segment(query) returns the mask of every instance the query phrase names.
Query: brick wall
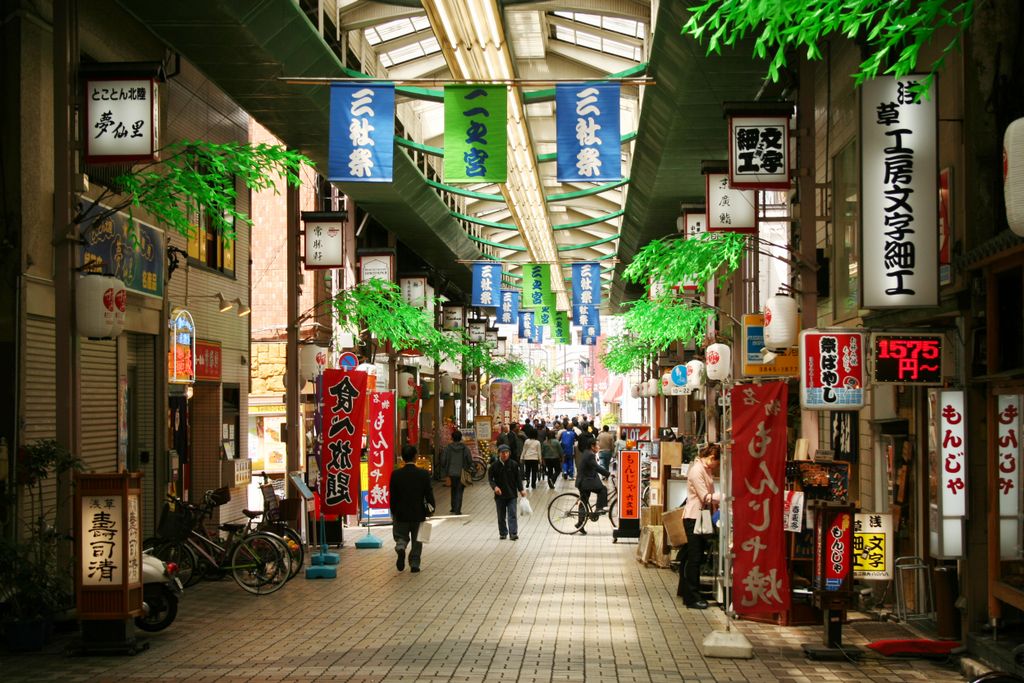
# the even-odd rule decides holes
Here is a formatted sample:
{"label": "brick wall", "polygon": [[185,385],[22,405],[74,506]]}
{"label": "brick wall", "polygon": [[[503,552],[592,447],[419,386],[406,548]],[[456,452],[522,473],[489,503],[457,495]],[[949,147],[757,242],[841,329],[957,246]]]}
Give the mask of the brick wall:
{"label": "brick wall", "polygon": [[253,343],[251,355],[251,381],[250,390],[253,395],[264,395],[284,392],[285,360],[285,344],[281,342],[274,343]]}

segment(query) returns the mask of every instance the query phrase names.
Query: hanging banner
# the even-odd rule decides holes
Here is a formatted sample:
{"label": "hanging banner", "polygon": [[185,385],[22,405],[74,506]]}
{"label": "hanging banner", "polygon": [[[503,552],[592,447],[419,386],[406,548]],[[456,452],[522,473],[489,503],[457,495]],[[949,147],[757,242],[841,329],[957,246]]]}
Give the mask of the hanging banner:
{"label": "hanging banner", "polygon": [[395,94],[394,84],[331,83],[328,176],[329,181],[391,183],[393,177]]}
{"label": "hanging banner", "polygon": [[513,403],[513,395],[514,391],[513,384],[507,380],[494,380],[489,387],[489,399],[488,406],[492,416],[501,423],[506,425],[510,423],[512,419]]}
{"label": "hanging banner", "polygon": [[783,524],[785,532],[798,533],[803,530],[804,502],[804,491],[786,490],[784,498]]}
{"label": "hanging banner", "polygon": [[502,275],[502,266],[491,262],[472,263],[472,300],[471,305],[475,307],[498,307],[499,292]]}
{"label": "hanging banner", "polygon": [[580,340],[580,345],[591,346],[597,346],[597,336],[593,336],[583,335]]}
{"label": "hanging banner", "polygon": [[552,318],[553,304],[551,305],[544,305],[539,308],[535,320],[535,326],[542,327],[552,326]]}
{"label": "hanging banner", "polygon": [[893,576],[894,551],[895,541],[891,514],[869,513],[860,513],[855,515],[853,544],[854,578],[865,580],[891,580]]}
{"label": "hanging banner", "polygon": [[757,232],[757,191],[731,188],[727,173],[707,173],[706,178],[706,211],[708,231],[736,232],[753,234]]}
{"label": "hanging banner", "polygon": [[555,298],[551,288],[549,264],[525,264],[523,268],[523,289],[524,295],[523,308],[539,308],[546,305],[553,306],[555,302]]}
{"label": "hanging banner", "polygon": [[733,588],[735,597],[735,611],[740,614],[769,613],[787,611],[790,606],[790,591],[786,560],[783,515],[783,489],[785,482],[787,427],[787,383],[771,382],[765,384],[736,386],[730,392],[733,420],[734,439],[731,486],[735,499],[733,510],[734,538]]}
{"label": "hanging banner", "polygon": [[390,515],[390,480],[395,458],[395,446],[394,442],[396,403],[394,390],[370,393],[370,424],[367,442],[368,479],[367,486],[367,507],[371,517],[375,517],[373,511],[381,510]]}
{"label": "hanging banner", "polygon": [[518,290],[506,290],[502,289],[500,293],[499,305],[497,315],[497,324],[518,324],[519,315],[520,293]]}
{"label": "hanging banner", "polygon": [[[703,234],[707,232],[707,213],[690,210],[685,210],[683,216],[683,233],[685,239],[697,239]],[[698,292],[702,283],[692,279],[686,278],[682,284],[684,292],[694,294]]]}
{"label": "hanging banner", "polygon": [[911,74],[900,80],[890,77],[879,77],[865,82],[860,86],[861,182],[862,308],[934,306],[938,304],[938,146],[935,84],[916,103],[909,87],[922,76]]}
{"label": "hanging banner", "polygon": [[409,400],[406,406],[407,438],[407,444],[411,445],[418,446],[420,434],[420,421],[421,401],[417,398]]}
{"label": "hanging banner", "polygon": [[505,86],[447,85],[444,89],[445,125],[444,140],[444,182],[487,182],[504,183],[507,179],[507,98]]}
{"label": "hanging banner", "polygon": [[164,260],[166,256],[165,237],[162,231],[135,218],[131,224],[126,213],[118,212],[104,219],[97,224],[96,219],[108,208],[101,204],[80,201],[77,206],[83,217],[80,222],[81,228],[81,245],[79,249],[79,263],[85,271],[106,272],[120,279],[128,290],[151,297],[162,298],[164,291]]}
{"label": "hanging banner", "polygon": [[930,555],[942,559],[960,559],[964,553],[964,522],[967,510],[968,484],[966,456],[967,449],[964,390],[933,389],[928,392],[929,426],[928,451],[929,481],[929,535]]}
{"label": "hanging banner", "polygon": [[531,329],[530,344],[543,344],[544,338],[544,329],[546,328],[535,319]]}
{"label": "hanging banner", "polygon": [[363,372],[326,369],[323,374],[323,442],[319,490],[325,514],[357,514],[360,489],[359,465],[361,453],[364,419],[366,412],[366,396],[367,374]]}
{"label": "hanging banner", "polygon": [[998,475],[997,490],[999,502],[999,535],[1000,557],[1004,559],[1019,559],[1022,554],[1020,531],[1020,512],[1021,508],[1020,491],[1020,469],[1017,464],[1021,456],[1019,440],[1022,404],[1024,397],[1019,394],[1007,394],[997,396],[997,420]]}
{"label": "hanging banner", "polygon": [[602,181],[620,180],[622,176],[620,140],[620,83],[593,84],[589,83],[559,84],[555,86],[557,157],[557,182]]}
{"label": "hanging banner", "polygon": [[573,321],[576,326],[588,326],[594,324],[598,324],[599,316],[599,309],[595,306],[580,304],[573,304]]}
{"label": "hanging banner", "polygon": [[601,332],[600,316],[595,316],[590,319],[589,324],[581,325],[582,334],[589,336],[600,336]]}
{"label": "hanging banner", "polygon": [[740,189],[788,189],[790,185],[788,156],[789,148],[789,115],[729,115],[729,180],[732,187]]}
{"label": "hanging banner", "polygon": [[532,340],[535,317],[535,311],[520,311],[518,314],[518,338],[526,340]]}
{"label": "hanging banner", "polygon": [[551,318],[552,332],[552,338],[563,344],[569,344],[571,340],[570,325],[566,311],[555,310]]}
{"label": "hanging banner", "polygon": [[585,305],[595,307],[601,305],[601,288],[600,267],[599,263],[572,263],[572,305]]}
{"label": "hanging banner", "polygon": [[442,328],[445,330],[456,330],[465,328],[465,311],[464,307],[460,306],[447,305],[442,307]]}
{"label": "hanging banner", "polygon": [[800,332],[800,400],[802,408],[808,410],[859,410],[864,404],[864,334],[857,332],[823,331],[811,329]]}

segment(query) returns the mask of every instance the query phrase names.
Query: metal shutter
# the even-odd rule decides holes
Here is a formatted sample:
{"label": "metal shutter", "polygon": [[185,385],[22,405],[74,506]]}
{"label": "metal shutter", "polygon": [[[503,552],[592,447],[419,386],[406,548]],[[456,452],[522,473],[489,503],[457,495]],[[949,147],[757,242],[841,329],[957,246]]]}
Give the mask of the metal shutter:
{"label": "metal shutter", "polygon": [[86,471],[103,473],[116,471],[118,418],[117,411],[117,363],[116,342],[112,340],[94,340],[82,339],[79,357],[81,380],[81,454]]}

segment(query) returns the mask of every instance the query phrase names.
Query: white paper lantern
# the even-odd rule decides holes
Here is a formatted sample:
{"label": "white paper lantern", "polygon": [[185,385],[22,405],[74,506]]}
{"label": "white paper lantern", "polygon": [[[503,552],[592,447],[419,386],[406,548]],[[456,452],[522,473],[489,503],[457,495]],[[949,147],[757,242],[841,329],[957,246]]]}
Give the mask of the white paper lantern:
{"label": "white paper lantern", "polygon": [[647,397],[654,397],[658,396],[659,392],[660,381],[656,378],[652,378],[647,381]]}
{"label": "white paper lantern", "polygon": [[703,362],[698,360],[692,360],[686,363],[687,371],[687,382],[686,386],[693,388],[701,388],[704,384],[704,371],[705,367]]}
{"label": "white paper lantern", "polygon": [[798,318],[797,303],[791,296],[775,295],[768,298],[764,311],[764,344],[767,349],[783,349],[796,345],[798,332],[797,325]]}
{"label": "white paper lantern", "polygon": [[454,393],[454,385],[452,377],[447,374],[443,374],[440,379],[440,390],[442,395],[450,395]]}
{"label": "white paper lantern", "polygon": [[327,364],[327,347],[322,346],[315,344],[303,344],[299,346],[299,364],[300,374],[303,379],[311,380],[315,377],[323,372]]}
{"label": "white paper lantern", "polygon": [[707,376],[709,380],[724,381],[728,379],[731,375],[732,364],[731,361],[731,348],[727,345],[719,343],[715,343],[708,346],[705,353]]}
{"label": "white paper lantern", "polygon": [[110,334],[111,337],[116,337],[120,335],[124,329],[126,318],[127,290],[121,278],[110,276],[109,281],[114,290],[114,296],[113,300],[114,310],[114,320]]}
{"label": "white paper lantern", "polygon": [[1003,150],[1004,196],[1008,226],[1018,236],[1024,236],[1024,117],[1011,122],[1004,133]]}
{"label": "white paper lantern", "polygon": [[400,397],[405,398],[412,397],[415,393],[415,381],[413,375],[407,372],[399,372],[397,378],[398,392]]}
{"label": "white paper lantern", "polygon": [[76,321],[79,335],[89,338],[109,338],[115,322],[115,286],[110,276],[94,273],[84,273],[79,275],[76,291]]}
{"label": "white paper lantern", "polygon": [[662,395],[671,395],[671,390],[674,385],[671,378],[671,374],[667,372],[662,375],[660,382]]}
{"label": "white paper lantern", "polygon": [[630,390],[630,396],[633,398],[639,398],[641,395],[641,383],[632,383]]}

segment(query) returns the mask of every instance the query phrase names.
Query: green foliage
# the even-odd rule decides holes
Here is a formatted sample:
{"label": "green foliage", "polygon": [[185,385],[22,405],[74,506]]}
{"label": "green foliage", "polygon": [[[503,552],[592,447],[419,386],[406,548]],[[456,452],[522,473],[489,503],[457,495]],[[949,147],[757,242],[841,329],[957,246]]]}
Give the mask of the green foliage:
{"label": "green foliage", "polygon": [[535,409],[540,409],[541,405],[551,403],[554,390],[564,382],[561,372],[540,368],[536,368],[534,372],[530,374],[515,386],[517,397]]}
{"label": "green foliage", "polygon": [[742,256],[747,247],[747,239],[745,235],[727,232],[702,233],[694,238],[671,237],[654,240],[643,247],[623,273],[623,279],[636,283],[646,284],[650,278],[667,288],[689,281],[696,282],[699,291],[703,291],[708,283],[722,266],[726,266],[728,270],[720,277],[725,278],[739,267]]}
{"label": "green foliage", "polygon": [[470,372],[479,369],[493,378],[517,379],[526,373],[525,363],[513,356],[506,358],[494,357],[489,346],[470,342],[467,335],[462,331],[448,332],[435,329],[431,316],[424,310],[412,306],[403,299],[399,288],[396,284],[372,278],[343,292],[332,301],[335,314],[344,325],[357,320],[361,327],[369,331],[381,342],[387,342],[395,349],[415,349],[435,361],[449,360],[462,365]]}
{"label": "green foliage", "polygon": [[687,303],[668,292],[653,300],[642,299],[631,303],[629,309],[623,316],[624,333],[609,338],[606,342],[602,362],[611,371],[624,374],[640,367],[655,354],[665,350],[674,342],[702,341],[706,333],[710,313],[706,307]]}
{"label": "green foliage", "polygon": [[[303,165],[313,166],[313,162],[303,155],[278,145],[231,142],[220,144],[197,140],[177,142],[163,149],[161,160],[144,165],[116,178],[114,183],[118,192],[127,196],[123,202],[100,215],[93,223],[97,225],[108,215],[127,208],[131,221],[133,208],[142,208],[155,216],[157,220],[183,236],[194,237],[198,229],[196,222],[200,214],[209,216],[214,228],[227,239],[234,240],[236,223],[253,224],[249,217],[236,209],[236,179],[241,180],[250,191],[277,189],[275,178],[282,176],[289,185],[297,186],[301,183],[299,173]],[[114,193],[114,189],[107,189],[97,202]]]}
{"label": "green foliage", "polygon": [[826,0],[707,0],[701,4],[690,8],[692,15],[681,31],[700,41],[707,38],[707,53],[720,53],[722,45],[734,46],[748,35],[757,35],[753,52],[758,58],[770,60],[768,74],[773,81],[778,81],[780,69],[787,64],[786,50],[804,49],[809,59],[820,59],[819,43],[834,34],[865,41],[871,53],[854,75],[857,86],[883,72],[900,78],[916,70],[919,50],[930,42],[939,27],[953,27],[957,32],[930,68],[928,76],[917,84],[918,93],[926,92],[946,56],[956,47],[963,32],[973,20],[974,0]]}

